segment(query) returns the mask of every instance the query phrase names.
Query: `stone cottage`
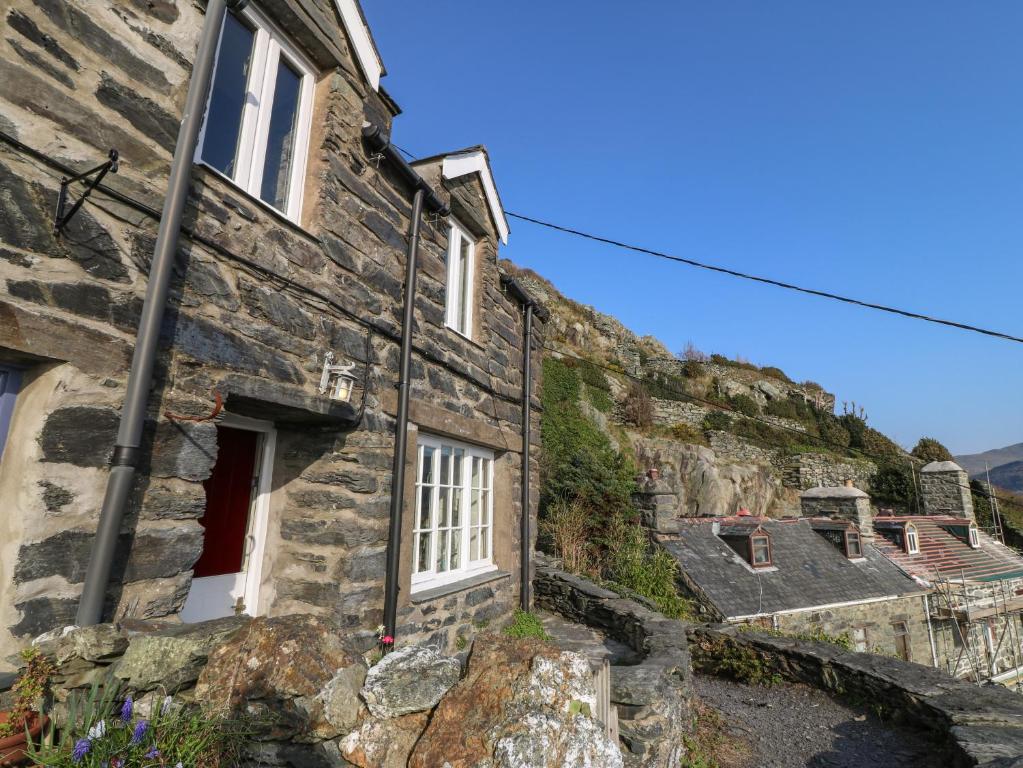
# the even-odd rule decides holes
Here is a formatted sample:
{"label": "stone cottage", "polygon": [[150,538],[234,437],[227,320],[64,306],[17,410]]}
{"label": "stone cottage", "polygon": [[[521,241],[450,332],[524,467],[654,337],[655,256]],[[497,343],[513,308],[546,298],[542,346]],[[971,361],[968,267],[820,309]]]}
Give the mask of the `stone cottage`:
{"label": "stone cottage", "polygon": [[[534,534],[536,460],[522,462],[527,433],[526,338],[542,338],[544,311],[498,269],[497,254],[509,231],[485,148],[472,147],[407,164],[388,141],[399,107],[379,83],[385,70],[356,0],[263,0],[203,3],[167,1],[15,0],[5,5],[0,46],[0,609],[0,657],[40,632],[75,622],[86,574],[111,570],[100,586],[101,618],[197,620],[230,614],[275,615],[300,612],[327,614],[374,644],[391,590],[397,643],[425,638],[446,647],[478,625],[503,617],[523,599]],[[99,510],[108,510],[116,473],[132,478],[123,508],[108,536],[114,553],[97,571]],[[129,388],[132,354],[153,311],[159,320],[151,376]],[[168,175],[175,166],[185,169],[180,229],[167,223]],[[168,237],[174,241],[166,302],[148,299]],[[195,145],[181,147],[190,117],[185,108],[205,67]],[[137,446],[125,426],[130,399],[143,403]],[[408,346],[408,376],[402,387],[403,341]],[[407,435],[406,461],[397,463],[401,434]],[[210,29],[209,58],[197,56]]]}

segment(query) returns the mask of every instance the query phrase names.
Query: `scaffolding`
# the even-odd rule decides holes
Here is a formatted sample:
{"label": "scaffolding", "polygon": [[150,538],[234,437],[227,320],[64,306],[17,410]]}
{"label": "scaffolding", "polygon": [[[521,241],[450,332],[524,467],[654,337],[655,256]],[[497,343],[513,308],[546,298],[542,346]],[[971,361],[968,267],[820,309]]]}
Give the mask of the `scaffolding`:
{"label": "scaffolding", "polygon": [[968,580],[961,571],[958,580],[938,574],[934,580],[935,598],[930,604],[931,618],[937,621],[945,669],[951,675],[980,683],[996,682],[1023,693],[1023,633],[1019,617],[1023,611],[1023,578],[988,581]]}

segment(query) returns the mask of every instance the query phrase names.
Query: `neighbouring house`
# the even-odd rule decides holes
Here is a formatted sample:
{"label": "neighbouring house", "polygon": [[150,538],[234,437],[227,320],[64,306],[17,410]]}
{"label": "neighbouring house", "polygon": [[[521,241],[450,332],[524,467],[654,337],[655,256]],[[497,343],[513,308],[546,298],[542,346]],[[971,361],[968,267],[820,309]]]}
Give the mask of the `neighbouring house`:
{"label": "neighbouring house", "polygon": [[951,461],[925,465],[920,472],[922,515],[877,514],[868,495],[848,482],[843,486],[810,488],[801,494],[802,517],[776,520],[742,513],[728,516],[659,521],[657,539],[680,563],[682,584],[704,614],[718,621],[761,624],[789,634],[824,633],[834,636],[847,635],[854,649],[891,655],[943,669],[960,678],[1014,684],[1023,669],[1023,557],[976,526],[967,474]]}
{"label": "neighbouring house", "polygon": [[[195,621],[238,613],[276,615],[300,612],[328,615],[375,644],[389,589],[394,588],[398,644],[427,639],[443,648],[528,600],[528,556],[535,536],[536,459],[523,461],[524,426],[539,419],[525,400],[526,337],[541,343],[545,313],[519,284],[498,269],[497,254],[509,231],[485,148],[477,146],[406,164],[388,138],[400,109],[380,85],[383,65],[356,0],[257,0],[231,3],[221,20],[197,145],[183,160],[189,182],[177,248],[151,376],[140,388],[145,415],[137,450],[118,431],[128,401],[127,380],[144,304],[179,128],[206,17],[204,3],[18,0],[5,4],[0,50],[0,550],[0,658],[46,630],[74,623],[113,470],[134,467],[105,593],[101,617]],[[410,341],[408,427],[401,424],[401,342]],[[406,462],[396,466],[397,432],[407,433]],[[60,215],[62,180],[97,167],[93,174],[68,184]],[[412,285],[405,278],[411,253],[419,258]],[[392,510],[392,483],[403,492],[403,507]],[[115,167],[104,165],[112,148],[119,152]],[[413,200],[423,202],[422,214],[413,222]]]}

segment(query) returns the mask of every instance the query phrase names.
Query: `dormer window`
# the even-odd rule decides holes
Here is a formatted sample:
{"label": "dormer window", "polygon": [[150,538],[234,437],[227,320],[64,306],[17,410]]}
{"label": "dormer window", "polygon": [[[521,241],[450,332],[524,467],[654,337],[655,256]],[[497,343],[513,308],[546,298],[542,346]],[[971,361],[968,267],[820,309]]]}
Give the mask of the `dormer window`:
{"label": "dormer window", "polygon": [[920,550],[919,549],[918,534],[916,526],[910,523],[905,526],[905,550],[907,554],[918,554]]}
{"label": "dormer window", "polygon": [[861,539],[859,532],[854,530],[850,530],[845,533],[844,539],[845,541],[845,553],[848,559],[852,559],[863,558],[863,553]]}
{"label": "dormer window", "polygon": [[970,548],[980,548],[979,531],[977,526],[975,523],[971,523],[969,527],[968,539]]}
{"label": "dormer window", "polygon": [[750,560],[751,564],[754,568],[763,567],[768,567],[772,565],[772,557],[770,537],[764,533],[757,533],[750,536]]}
{"label": "dormer window", "polygon": [[202,132],[197,147],[197,161],[217,171],[248,193],[294,221],[298,221],[300,216],[310,129],[315,74],[313,67],[269,20],[249,4],[239,13],[227,12],[219,43]]}
{"label": "dormer window", "polygon": [[453,221],[451,226],[447,259],[446,325],[462,335],[471,338],[472,334],[472,321],[475,243],[466,230]]}

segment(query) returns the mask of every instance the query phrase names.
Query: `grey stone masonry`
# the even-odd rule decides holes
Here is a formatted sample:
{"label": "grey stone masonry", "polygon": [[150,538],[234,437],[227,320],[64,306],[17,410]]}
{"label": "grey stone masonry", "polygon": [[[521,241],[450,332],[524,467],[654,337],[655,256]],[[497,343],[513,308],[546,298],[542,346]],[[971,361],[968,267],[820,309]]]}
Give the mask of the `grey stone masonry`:
{"label": "grey stone masonry", "polygon": [[924,513],[930,515],[944,515],[974,519],[974,512],[968,474],[957,463],[950,461],[930,462],[920,470],[921,492]]}
{"label": "grey stone masonry", "polygon": [[643,523],[647,528],[659,533],[677,533],[679,529],[678,517],[679,499],[673,488],[672,484],[661,478],[657,469],[652,469],[637,479],[637,490],[633,495],[633,502],[642,515]]}
{"label": "grey stone masonry", "polygon": [[862,538],[866,541],[871,541],[874,537],[870,499],[869,495],[863,491],[852,486],[851,484],[837,487],[823,487],[808,489],[801,494],[801,512],[804,517],[824,517],[851,521],[858,526]]}

